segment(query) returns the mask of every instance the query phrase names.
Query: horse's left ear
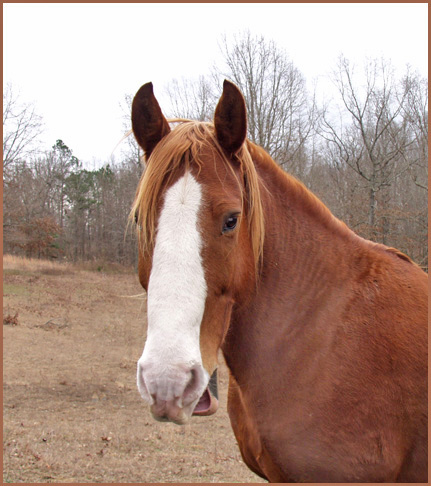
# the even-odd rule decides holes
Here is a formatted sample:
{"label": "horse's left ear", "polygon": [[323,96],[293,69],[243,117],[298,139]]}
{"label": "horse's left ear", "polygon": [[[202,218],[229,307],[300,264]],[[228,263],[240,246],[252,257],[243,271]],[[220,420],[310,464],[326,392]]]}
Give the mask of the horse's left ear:
{"label": "horse's left ear", "polygon": [[244,97],[236,85],[226,80],[223,82],[223,92],[215,111],[214,122],[217,139],[222,147],[230,154],[236,153],[245,141],[247,130],[247,126],[246,107]]}
{"label": "horse's left ear", "polygon": [[153,93],[153,86],[151,82],[145,84],[139,89],[134,98],[132,104],[132,111],[131,115],[132,121],[132,128],[136,139],[139,144],[144,150],[147,161],[155,146],[164,136],[170,132],[169,124],[163,115],[159,105]]}

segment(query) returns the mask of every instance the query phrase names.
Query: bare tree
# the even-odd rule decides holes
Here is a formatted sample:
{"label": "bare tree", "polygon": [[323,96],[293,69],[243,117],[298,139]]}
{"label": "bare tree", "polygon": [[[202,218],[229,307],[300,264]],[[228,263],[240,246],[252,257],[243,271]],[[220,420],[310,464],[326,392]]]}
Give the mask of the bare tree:
{"label": "bare tree", "polygon": [[164,89],[169,98],[171,107],[167,112],[169,118],[181,118],[192,119],[202,121],[212,121],[217,100],[216,90],[213,83],[208,77],[200,76],[197,80],[182,78],[181,80],[173,79],[171,83]]}
{"label": "bare tree", "polygon": [[226,65],[226,70],[216,70],[219,76],[221,74],[236,83],[244,94],[247,106],[249,138],[262,147],[285,168],[300,154],[314,127],[315,113],[315,104],[311,103],[307,91],[304,77],[288,58],[285,52],[279,48],[273,41],[267,41],[263,36],[255,37],[248,31],[235,38],[235,42],[232,46],[224,36],[222,48]]}
{"label": "bare tree", "polygon": [[407,94],[407,102],[403,104],[403,116],[411,131],[413,136],[414,142],[409,153],[404,155],[415,162],[411,166],[411,174],[415,184],[420,188],[427,191],[428,187],[427,181],[428,179],[428,80],[417,74],[408,72],[402,81],[404,90]]}
{"label": "bare tree", "polygon": [[13,91],[12,86],[8,83],[3,94],[3,167],[6,168],[13,162],[28,155],[34,147],[34,143],[43,130],[42,118],[36,113],[34,104],[30,103],[20,103],[18,97]]}
{"label": "bare tree", "polygon": [[[406,123],[402,116],[404,107],[408,100],[408,90],[406,85],[398,87],[390,64],[384,60],[374,60],[368,63],[365,72],[365,84],[363,90],[357,79],[354,67],[345,57],[341,56],[334,74],[334,81],[340,94],[342,110],[337,124],[326,112],[322,119],[322,136],[326,139],[328,151],[333,162],[337,166],[346,165],[361,178],[368,192],[368,224],[371,232],[370,237],[377,238],[377,223],[376,219],[377,195],[381,194],[380,202],[384,207],[388,200],[388,192],[384,190],[392,185],[397,178],[407,171],[410,161],[403,157],[413,142],[408,132]],[[383,228],[383,235],[387,234],[389,228]]]}
{"label": "bare tree", "polygon": [[[124,132],[124,139],[118,141],[117,147],[121,147],[122,154],[121,158],[136,164],[137,171],[140,174],[142,170],[144,162],[143,156],[143,152],[131,132],[131,107],[133,99],[133,96],[125,93],[123,101],[120,105],[120,107],[123,113],[122,118],[122,124]],[[125,146],[124,141],[126,144],[126,149]]]}

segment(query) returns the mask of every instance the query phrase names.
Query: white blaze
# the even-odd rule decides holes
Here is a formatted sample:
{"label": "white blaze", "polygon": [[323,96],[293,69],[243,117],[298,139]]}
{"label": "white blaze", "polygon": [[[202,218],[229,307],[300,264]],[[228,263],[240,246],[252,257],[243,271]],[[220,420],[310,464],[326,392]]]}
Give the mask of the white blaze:
{"label": "white blaze", "polygon": [[[178,370],[188,367],[203,370],[199,343],[200,327],[204,311],[207,289],[201,255],[202,240],[198,227],[198,216],[202,200],[202,193],[200,185],[190,173],[186,174],[167,190],[159,219],[153,256],[152,267],[149,280],[147,301],[148,321],[147,339],[143,353],[138,366],[138,387],[143,398],[152,403],[151,395],[157,391],[158,398],[171,401],[178,393],[185,379]],[[200,377],[206,382],[209,373],[204,372],[205,376]],[[142,373],[145,369],[150,371]]]}

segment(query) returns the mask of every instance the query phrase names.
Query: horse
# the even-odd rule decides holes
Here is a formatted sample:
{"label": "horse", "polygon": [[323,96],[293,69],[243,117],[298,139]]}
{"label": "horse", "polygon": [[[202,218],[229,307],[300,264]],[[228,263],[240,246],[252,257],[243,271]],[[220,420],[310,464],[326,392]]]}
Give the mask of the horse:
{"label": "horse", "polygon": [[264,150],[247,139],[247,117],[244,97],[237,86],[225,79],[212,123],[187,120],[170,123],[163,115],[150,82],[140,87],[133,100],[131,114],[133,134],[144,152],[146,167],[138,186],[130,215],[136,222],[139,243],[138,276],[147,296],[148,329],[144,349],[137,366],[137,387],[155,419],[184,425],[193,415],[210,415],[217,409],[217,401],[207,386],[217,367],[219,349],[229,369],[228,414],[244,461],[253,472],[270,482],[427,482],[427,274],[400,251],[359,237],[332,214],[328,208],[300,182],[282,170]]}

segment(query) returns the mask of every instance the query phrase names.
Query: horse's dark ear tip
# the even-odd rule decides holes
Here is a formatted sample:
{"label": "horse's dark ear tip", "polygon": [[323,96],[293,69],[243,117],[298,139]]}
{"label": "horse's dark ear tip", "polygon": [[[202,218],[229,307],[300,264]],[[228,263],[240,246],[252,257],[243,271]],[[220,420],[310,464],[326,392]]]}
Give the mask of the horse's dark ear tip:
{"label": "horse's dark ear tip", "polygon": [[225,79],[223,83],[223,89],[225,89],[236,88],[235,84],[230,81],[227,79]]}
{"label": "horse's dark ear tip", "polygon": [[153,86],[152,82],[148,82],[141,86],[137,93],[138,94],[141,96],[143,95],[146,96],[153,94]]}

